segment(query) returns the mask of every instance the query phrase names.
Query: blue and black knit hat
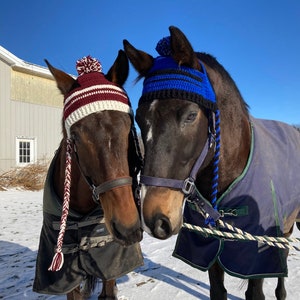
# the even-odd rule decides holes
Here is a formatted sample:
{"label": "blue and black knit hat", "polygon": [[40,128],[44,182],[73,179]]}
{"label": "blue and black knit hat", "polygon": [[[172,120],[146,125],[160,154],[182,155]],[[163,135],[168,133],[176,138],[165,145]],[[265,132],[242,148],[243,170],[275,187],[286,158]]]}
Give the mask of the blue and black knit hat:
{"label": "blue and black knit hat", "polygon": [[213,111],[217,110],[216,97],[212,86],[206,72],[204,65],[199,61],[202,68],[202,72],[198,70],[184,66],[181,66],[172,58],[171,53],[170,37],[165,37],[158,42],[156,49],[160,56],[155,58],[152,68],[149,70],[144,79],[142,95],[139,101],[139,104],[152,101],[156,99],[162,100],[167,99],[174,98],[191,101],[196,103],[200,106],[207,108]]}

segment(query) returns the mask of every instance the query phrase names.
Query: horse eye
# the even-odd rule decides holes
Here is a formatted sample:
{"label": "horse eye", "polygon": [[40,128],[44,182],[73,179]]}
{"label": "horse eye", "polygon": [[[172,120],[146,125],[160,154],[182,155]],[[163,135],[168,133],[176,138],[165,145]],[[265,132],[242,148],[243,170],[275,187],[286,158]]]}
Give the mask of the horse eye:
{"label": "horse eye", "polygon": [[190,123],[194,121],[195,120],[197,116],[197,112],[190,112],[187,117],[185,121],[186,123]]}
{"label": "horse eye", "polygon": [[71,135],[71,139],[75,142],[78,142],[79,141],[79,137],[77,133],[73,131],[69,134]]}

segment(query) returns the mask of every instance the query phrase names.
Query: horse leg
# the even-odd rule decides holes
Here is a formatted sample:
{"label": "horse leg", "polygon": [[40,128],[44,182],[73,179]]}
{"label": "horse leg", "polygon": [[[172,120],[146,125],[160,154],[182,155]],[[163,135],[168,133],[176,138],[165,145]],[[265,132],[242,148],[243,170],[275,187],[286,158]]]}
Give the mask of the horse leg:
{"label": "horse leg", "polygon": [[67,300],[84,300],[85,298],[84,299],[80,292],[80,286],[77,287],[67,294]]}
{"label": "horse leg", "polygon": [[101,293],[98,298],[98,300],[117,300],[117,291],[116,280],[107,280],[109,281],[103,280],[103,284]]}
{"label": "horse leg", "polygon": [[226,300],[227,298],[227,291],[224,286],[224,270],[220,267],[218,263],[214,263],[208,271],[209,275],[210,287],[210,299],[213,300]]}
{"label": "horse leg", "polygon": [[283,277],[279,277],[278,279],[277,286],[275,291],[276,299],[279,300],[285,300],[287,295],[284,282],[284,278]]}
{"label": "horse leg", "polygon": [[263,279],[249,279],[248,283],[248,287],[245,293],[246,299],[247,300],[264,300],[265,298],[263,291]]}

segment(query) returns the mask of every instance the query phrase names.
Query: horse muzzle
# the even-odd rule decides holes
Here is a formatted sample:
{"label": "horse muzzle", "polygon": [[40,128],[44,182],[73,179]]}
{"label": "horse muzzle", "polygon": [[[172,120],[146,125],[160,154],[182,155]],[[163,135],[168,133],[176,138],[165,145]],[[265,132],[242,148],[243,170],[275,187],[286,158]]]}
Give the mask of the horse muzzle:
{"label": "horse muzzle", "polygon": [[142,226],[145,231],[149,234],[156,238],[161,239],[166,239],[178,233],[182,225],[182,213],[183,195],[180,191],[172,190],[167,188],[157,187],[142,187],[142,194],[146,195],[142,199]]}
{"label": "horse muzzle", "polygon": [[112,221],[110,225],[111,230],[114,237],[116,241],[125,246],[129,246],[133,244],[141,241],[143,236],[143,232],[140,226],[140,222],[136,222],[138,223],[130,229],[130,230],[121,224],[116,222]]}

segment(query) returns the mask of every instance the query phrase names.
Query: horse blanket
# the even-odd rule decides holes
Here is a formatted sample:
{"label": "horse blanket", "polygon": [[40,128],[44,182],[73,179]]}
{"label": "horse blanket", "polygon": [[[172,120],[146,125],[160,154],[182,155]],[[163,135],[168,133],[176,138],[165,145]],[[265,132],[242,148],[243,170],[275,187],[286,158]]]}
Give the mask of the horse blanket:
{"label": "horse blanket", "polygon": [[[285,222],[292,221],[298,216],[300,207],[300,133],[293,127],[280,122],[263,120],[251,118],[252,128],[252,143],[248,162],[243,172],[218,199],[218,209],[221,214],[223,221],[241,229],[253,235],[263,235],[281,237],[290,229],[284,227]],[[173,255],[187,263],[204,271],[209,269],[216,260],[227,273],[242,278],[280,277],[287,276],[287,251],[253,241],[234,241],[212,237],[207,237],[184,228],[179,233]],[[203,218],[195,209],[192,204],[186,204],[184,211],[184,222],[204,227],[206,226]]]}
{"label": "horse blanket", "polygon": [[65,294],[71,291],[76,287],[89,275],[106,280],[115,279],[124,275],[143,264],[143,259],[139,243],[125,247],[114,241],[112,236],[108,232],[104,222],[103,211],[100,206],[88,215],[81,215],[74,211],[70,210],[69,212],[63,246],[64,262],[62,269],[56,272],[48,271],[50,265],[54,254],[59,230],[62,207],[61,202],[54,190],[52,178],[55,156],[48,171],[44,189],[43,202],[43,225],[41,231],[38,253],[37,257],[35,277],[33,287],[33,291],[46,294]]}

